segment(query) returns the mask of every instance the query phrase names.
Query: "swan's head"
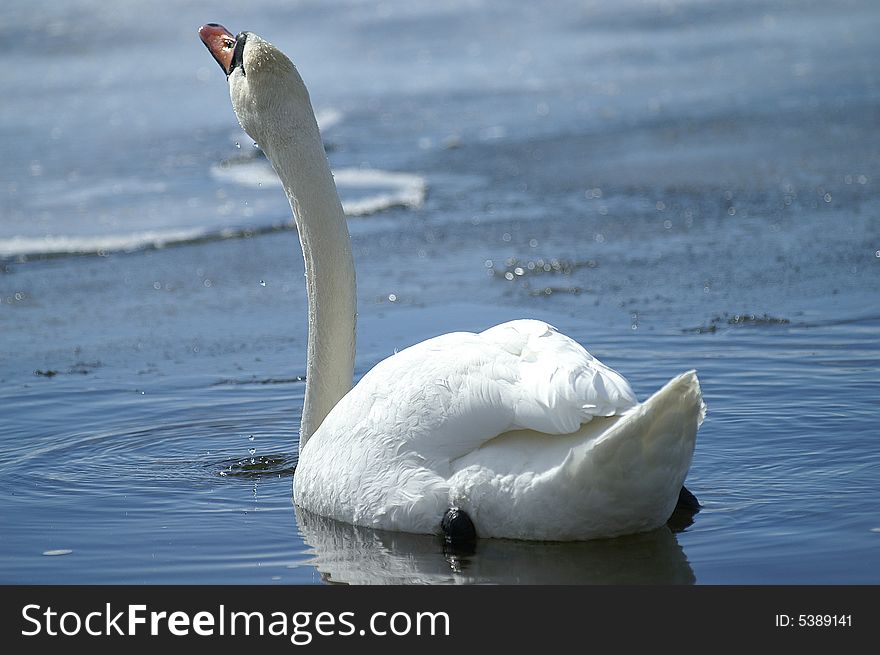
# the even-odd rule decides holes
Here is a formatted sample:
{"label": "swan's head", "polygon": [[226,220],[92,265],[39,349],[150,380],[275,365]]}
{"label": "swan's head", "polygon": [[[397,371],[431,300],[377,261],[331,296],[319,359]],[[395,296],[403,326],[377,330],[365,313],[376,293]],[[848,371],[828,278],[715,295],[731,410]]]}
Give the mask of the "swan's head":
{"label": "swan's head", "polygon": [[220,24],[210,23],[200,27],[199,36],[227,76],[233,108],[243,129],[261,146],[277,144],[279,138],[289,138],[299,129],[314,128],[315,120],[307,90],[296,68],[287,56],[272,44],[251,32],[240,32],[236,37]]}

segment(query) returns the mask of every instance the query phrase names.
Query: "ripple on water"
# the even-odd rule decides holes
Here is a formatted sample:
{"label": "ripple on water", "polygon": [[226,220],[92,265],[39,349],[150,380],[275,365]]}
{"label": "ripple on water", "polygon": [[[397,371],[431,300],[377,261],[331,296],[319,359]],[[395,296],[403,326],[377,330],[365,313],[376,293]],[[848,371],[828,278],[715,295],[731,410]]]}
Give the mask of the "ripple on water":
{"label": "ripple on water", "polygon": [[299,568],[285,568],[302,561],[304,548],[296,530],[291,507],[291,477],[296,464],[296,409],[291,407],[290,394],[302,385],[259,385],[258,394],[249,386],[152,389],[145,397],[125,389],[101,388],[94,380],[86,390],[83,382],[55,385],[48,394],[44,385],[22,389],[18,399],[36,416],[44,416],[40,436],[11,442],[0,456],[0,473],[11,490],[3,515],[18,527],[4,542],[4,581],[102,582],[223,580],[262,581],[262,572],[284,570],[283,581],[296,581],[304,574]]}
{"label": "ripple on water", "polygon": [[[380,534],[305,518],[291,506],[291,480],[296,464],[296,423],[304,388],[301,381],[261,375],[252,383],[153,388],[145,395],[101,385],[101,380],[65,375],[14,390],[26,439],[10,439],[0,454],[0,478],[11,491],[3,511],[17,529],[5,537],[6,581],[160,582],[201,581],[270,582],[373,581],[423,582],[554,581],[572,580],[641,582],[870,581],[876,557],[876,475],[880,454],[872,447],[876,418],[875,370],[861,362],[877,360],[876,325],[781,326],[777,329],[733,330],[700,336],[674,331],[628,337],[586,325],[570,333],[630,378],[642,399],[684,368],[697,367],[709,409],[687,482],[704,506],[684,532],[587,546],[487,543],[472,554],[448,554],[434,538]],[[71,558],[43,554],[71,550]]]}
{"label": "ripple on water", "polygon": [[[284,454],[257,455],[235,460],[227,460],[219,462],[220,468],[217,474],[223,477],[239,478],[292,477],[296,468],[298,457]],[[212,463],[211,468],[217,468]]]}

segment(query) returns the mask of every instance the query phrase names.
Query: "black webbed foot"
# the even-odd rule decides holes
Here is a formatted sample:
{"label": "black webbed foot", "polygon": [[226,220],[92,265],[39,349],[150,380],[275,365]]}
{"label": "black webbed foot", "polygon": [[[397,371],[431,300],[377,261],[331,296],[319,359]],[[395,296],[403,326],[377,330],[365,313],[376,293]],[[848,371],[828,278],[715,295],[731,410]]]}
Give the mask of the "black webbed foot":
{"label": "black webbed foot", "polygon": [[702,507],[696,496],[685,487],[682,486],[676,506],[673,511],[667,522],[668,527],[674,532],[678,532],[682,531],[691,525],[694,521],[693,516],[699,512]]}
{"label": "black webbed foot", "polygon": [[452,507],[446,511],[441,521],[441,528],[447,543],[456,544],[464,544],[476,541],[476,531],[473,523],[467,513],[457,507]]}

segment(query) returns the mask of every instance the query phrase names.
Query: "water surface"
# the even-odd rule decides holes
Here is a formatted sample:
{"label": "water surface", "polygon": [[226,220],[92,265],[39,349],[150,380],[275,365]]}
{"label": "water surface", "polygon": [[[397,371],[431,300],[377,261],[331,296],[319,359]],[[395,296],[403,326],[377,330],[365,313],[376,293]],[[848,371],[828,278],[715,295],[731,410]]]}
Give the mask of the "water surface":
{"label": "water surface", "polygon": [[[2,199],[0,207],[0,521],[1,582],[418,583],[880,583],[880,433],[877,428],[880,361],[880,239],[877,185],[880,13],[873,3],[555,3],[552,8],[464,3],[217,3],[214,16],[174,3],[152,5],[150,38],[144,40],[141,4],[7,2],[0,15],[18,41],[7,54],[4,81],[16,90],[0,108]],[[359,530],[296,511],[290,502],[303,393],[307,320],[302,265],[285,198],[261,157],[235,124],[222,75],[194,34],[199,24],[213,20],[260,33],[290,53],[309,85],[348,212],[358,273],[359,328],[356,376],[399,348],[444,331],[484,329],[502,320],[531,317],[548,320],[626,376],[641,399],[689,367],[698,369],[708,407],[687,483],[705,506],[687,528],[580,545],[482,541],[472,553],[449,552],[434,538]]]}

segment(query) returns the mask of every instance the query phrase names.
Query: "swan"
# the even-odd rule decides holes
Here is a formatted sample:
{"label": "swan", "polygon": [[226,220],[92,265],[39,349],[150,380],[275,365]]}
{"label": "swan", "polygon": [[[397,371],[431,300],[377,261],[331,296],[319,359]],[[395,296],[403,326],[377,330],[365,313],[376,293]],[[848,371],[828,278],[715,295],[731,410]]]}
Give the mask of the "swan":
{"label": "swan", "polygon": [[546,322],[516,319],[478,333],[458,332],[438,336],[405,349],[377,364],[354,387],[356,301],[355,272],[348,229],[306,87],[294,64],[281,51],[252,31],[234,35],[214,22],[200,27],[200,37],[226,74],[232,105],[241,126],[263,149],[279,177],[291,205],[305,263],[308,316],[306,386],[293,494],[294,503],[307,511],[342,522],[380,530],[445,535],[449,540],[493,537],[532,540],[584,540],[650,531],[664,524],[676,507],[694,453],[696,434],[706,412],[695,370],[677,376],[641,404],[624,378]]}

